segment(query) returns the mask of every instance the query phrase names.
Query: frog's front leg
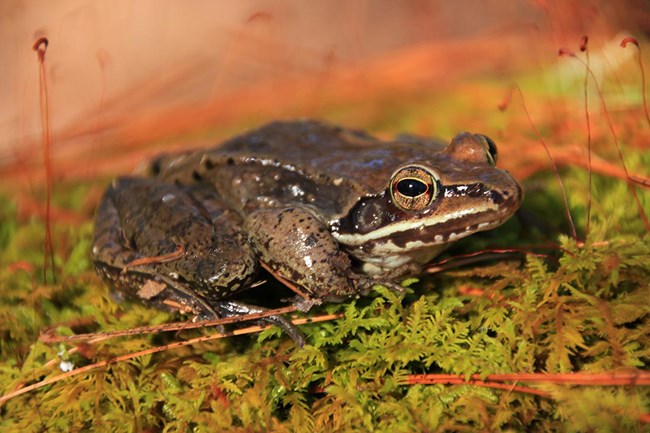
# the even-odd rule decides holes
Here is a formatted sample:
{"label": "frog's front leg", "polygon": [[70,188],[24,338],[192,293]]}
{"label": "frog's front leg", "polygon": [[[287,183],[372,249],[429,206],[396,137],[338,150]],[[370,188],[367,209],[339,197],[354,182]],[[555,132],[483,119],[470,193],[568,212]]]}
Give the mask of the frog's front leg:
{"label": "frog's front leg", "polygon": [[303,299],[295,304],[305,311],[312,305],[325,301],[338,302],[355,296],[369,287],[366,283],[367,277],[359,275],[353,271],[349,256],[341,250],[324,223],[314,216],[307,208],[296,206],[281,208],[265,208],[256,210],[249,214],[244,223],[244,229],[262,261],[274,274],[296,285]]}

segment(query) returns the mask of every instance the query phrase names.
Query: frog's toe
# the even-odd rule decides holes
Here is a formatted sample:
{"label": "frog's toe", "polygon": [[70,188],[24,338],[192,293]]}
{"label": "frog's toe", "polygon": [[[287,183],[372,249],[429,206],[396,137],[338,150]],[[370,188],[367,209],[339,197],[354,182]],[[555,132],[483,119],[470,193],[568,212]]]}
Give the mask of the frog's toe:
{"label": "frog's toe", "polygon": [[[236,301],[224,301],[215,305],[215,308],[222,317],[226,317],[243,316],[242,319],[245,320],[245,315],[251,314],[262,313],[269,310],[268,309]],[[305,342],[304,338],[296,326],[282,316],[278,315],[274,315],[256,320],[257,323],[277,325],[300,347],[304,346]]]}
{"label": "frog's toe", "polygon": [[306,343],[304,338],[302,334],[298,328],[292,323],[288,320],[282,316],[271,316],[261,319],[257,322],[262,322],[268,324],[279,326],[296,344],[298,346],[302,348]]}
{"label": "frog's toe", "polygon": [[298,311],[303,312],[308,312],[312,307],[323,304],[323,300],[315,298],[307,298],[298,295],[294,297],[284,301],[290,301],[292,305],[297,308]]}
{"label": "frog's toe", "polygon": [[407,293],[407,289],[399,284],[392,282],[383,281],[374,283],[385,287],[394,292],[395,292],[400,295],[404,295]]}
{"label": "frog's toe", "polygon": [[361,276],[361,277],[358,283],[358,287],[359,293],[365,296],[369,294],[372,290],[374,286],[381,286],[385,287],[398,295],[404,295],[407,293],[407,289],[399,284],[391,281],[384,278],[379,277],[371,277]]}

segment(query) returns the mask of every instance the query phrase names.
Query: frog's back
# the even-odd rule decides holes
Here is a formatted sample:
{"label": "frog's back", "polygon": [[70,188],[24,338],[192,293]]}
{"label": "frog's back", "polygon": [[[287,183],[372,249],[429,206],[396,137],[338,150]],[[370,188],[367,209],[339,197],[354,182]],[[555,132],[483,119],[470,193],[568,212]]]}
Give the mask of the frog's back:
{"label": "frog's back", "polygon": [[425,158],[445,147],[438,142],[410,137],[391,142],[382,141],[365,133],[313,120],[274,121],[273,122],[230,139],[213,148],[179,155],[164,155],[154,160],[141,172],[178,183],[189,184],[197,181],[210,183],[233,208],[245,211],[258,206],[272,206],[299,202],[316,206],[323,217],[332,218],[345,214],[361,197],[380,194],[385,191],[392,173],[400,164]]}
{"label": "frog's back", "polygon": [[335,179],[344,179],[366,193],[377,193],[386,188],[390,176],[397,166],[405,162],[418,159],[444,148],[444,144],[435,141],[409,138],[397,141],[382,141],[364,132],[314,120],[274,121],[257,129],[232,138],[208,153],[213,157],[226,156],[237,159],[257,159],[268,164],[275,163],[294,167],[311,175],[319,174]]}

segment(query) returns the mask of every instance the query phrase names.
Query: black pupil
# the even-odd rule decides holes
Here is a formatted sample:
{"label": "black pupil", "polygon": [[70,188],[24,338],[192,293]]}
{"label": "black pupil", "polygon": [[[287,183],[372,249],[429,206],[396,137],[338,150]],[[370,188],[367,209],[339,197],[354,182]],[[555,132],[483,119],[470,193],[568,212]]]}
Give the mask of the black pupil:
{"label": "black pupil", "polygon": [[426,192],[428,188],[426,184],[421,181],[414,179],[404,179],[399,181],[397,185],[397,191],[401,194],[405,196],[412,197],[416,197]]}

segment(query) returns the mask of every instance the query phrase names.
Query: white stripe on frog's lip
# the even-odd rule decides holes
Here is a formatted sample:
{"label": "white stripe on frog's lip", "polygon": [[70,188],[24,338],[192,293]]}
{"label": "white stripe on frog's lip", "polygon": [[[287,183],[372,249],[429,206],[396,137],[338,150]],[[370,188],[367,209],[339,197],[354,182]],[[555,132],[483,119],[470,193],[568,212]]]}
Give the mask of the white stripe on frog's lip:
{"label": "white stripe on frog's lip", "polygon": [[[420,240],[408,241],[403,245],[397,245],[390,239],[384,242],[378,242],[373,244],[367,251],[368,255],[383,256],[395,254],[402,254],[420,250],[424,251],[442,245],[454,242],[477,232],[501,225],[506,219],[501,219],[490,222],[480,224],[479,229],[470,231],[469,229],[459,233],[451,232],[446,240],[442,235],[436,235],[433,241],[424,241]],[[439,252],[432,255],[437,256]]]}
{"label": "white stripe on frog's lip", "polygon": [[[477,206],[464,210],[441,215],[435,217],[429,216],[417,221],[402,221],[387,225],[367,233],[363,234],[345,234],[334,231],[332,235],[336,238],[339,243],[350,246],[358,246],[384,238],[388,239],[392,234],[418,229],[423,230],[426,228],[442,224],[455,219],[460,219],[467,216],[481,213],[499,210],[499,205],[492,203],[488,203],[481,206]],[[427,244],[430,245],[440,244],[455,240],[452,235],[457,239],[486,228],[480,224],[493,224],[490,222],[479,223],[479,228],[471,232],[450,234],[449,239],[444,240],[442,236],[437,235]]]}

